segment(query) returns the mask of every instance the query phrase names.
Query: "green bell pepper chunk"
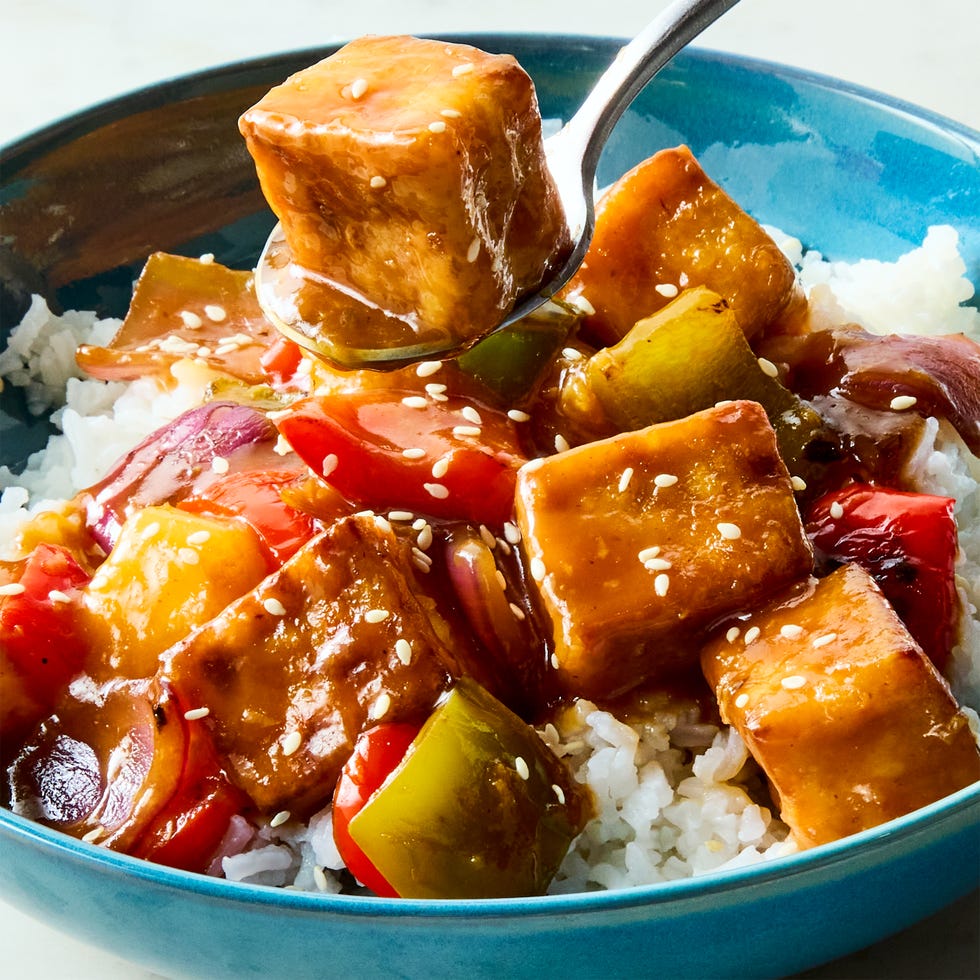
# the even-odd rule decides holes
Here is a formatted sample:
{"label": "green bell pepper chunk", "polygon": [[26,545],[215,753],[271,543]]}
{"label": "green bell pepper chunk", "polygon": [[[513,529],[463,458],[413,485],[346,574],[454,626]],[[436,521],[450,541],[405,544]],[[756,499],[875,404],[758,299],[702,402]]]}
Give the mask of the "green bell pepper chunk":
{"label": "green bell pepper chunk", "polygon": [[590,807],[586,793],[532,728],[471,680],[462,679],[430,716],[403,760],[348,826],[351,837],[400,897],[436,899],[506,897],[543,894],[573,841],[583,827]]}

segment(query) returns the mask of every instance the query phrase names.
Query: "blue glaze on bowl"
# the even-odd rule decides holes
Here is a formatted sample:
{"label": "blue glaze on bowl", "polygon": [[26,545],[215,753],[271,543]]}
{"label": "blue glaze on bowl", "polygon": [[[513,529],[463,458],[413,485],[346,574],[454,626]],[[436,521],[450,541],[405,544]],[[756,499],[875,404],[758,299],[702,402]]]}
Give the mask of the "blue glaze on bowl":
{"label": "blue glaze on bowl", "polygon": [[[857,950],[938,910],[977,887],[980,870],[980,784],[920,811],[843,841],[760,866],[623,892],[517,900],[429,903],[304,894],[224,882],[162,868],[83,843],[0,810],[0,895],[53,925],[166,975],[219,977],[344,975],[513,977],[584,976],[746,977],[787,975]],[[781,226],[832,258],[894,257],[920,242],[932,223],[956,226],[971,279],[980,282],[980,133],[856,87],[758,61],[690,49],[665,70],[633,105],[604,154],[599,180],[608,182],[660,147],[686,142],[713,176],[760,220]],[[174,122],[166,107],[203,105],[223,133],[256,92],[329,52],[315,49],[189,75],[98,106],[0,150],[0,216],[17,260],[4,266],[13,292],[38,282],[53,302],[122,314],[133,274],[152,247],[195,254],[208,249],[230,265],[252,262],[273,219],[237,185],[255,181],[234,131],[181,151],[179,167],[154,143],[140,156],[119,134],[133,118],[150,119],[154,134]],[[146,244],[105,249],[105,261],[76,279],[59,275],[72,251],[29,247],[26,221],[18,225],[15,206],[45,193],[71,210],[82,196],[100,199],[103,221],[121,228],[126,216],[111,203],[120,192],[138,194],[127,206],[148,228]],[[534,77],[545,117],[567,117],[620,44],[616,39],[503,35],[452,38],[515,54]],[[212,209],[210,226],[176,219],[166,241],[152,240],[160,214],[160,180],[168,187],[164,206],[181,215],[189,189],[217,187],[216,171],[232,175],[214,194],[242,206]],[[16,404],[4,403],[3,449],[23,460],[32,440]],[[98,162],[59,179],[59,156],[94,133]],[[134,192],[149,171],[157,175],[155,198]],[[1,312],[14,322],[11,303]]]}

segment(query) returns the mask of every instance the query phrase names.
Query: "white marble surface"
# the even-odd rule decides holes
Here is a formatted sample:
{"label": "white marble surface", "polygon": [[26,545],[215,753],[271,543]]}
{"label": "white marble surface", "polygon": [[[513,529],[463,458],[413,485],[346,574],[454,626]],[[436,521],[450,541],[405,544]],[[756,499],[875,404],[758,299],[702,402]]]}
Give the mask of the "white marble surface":
{"label": "white marble surface", "polygon": [[[249,56],[311,46],[365,33],[446,33],[483,30],[560,31],[624,36],[636,32],[665,1],[641,4],[633,0],[606,0],[593,4],[559,0],[494,0],[490,3],[454,0],[374,0],[362,3],[339,3],[335,0],[86,0],[3,0],[0,53],[0,143],[4,143],[76,109],[160,79]],[[865,85],[980,128],[980,7],[975,0],[932,0],[924,4],[887,0],[745,0],[703,36],[701,45],[790,64]],[[934,918],[886,942],[807,975],[813,977],[980,978],[980,945],[976,894]],[[0,904],[0,976],[81,980],[146,980],[154,975],[55,932],[9,906]]]}

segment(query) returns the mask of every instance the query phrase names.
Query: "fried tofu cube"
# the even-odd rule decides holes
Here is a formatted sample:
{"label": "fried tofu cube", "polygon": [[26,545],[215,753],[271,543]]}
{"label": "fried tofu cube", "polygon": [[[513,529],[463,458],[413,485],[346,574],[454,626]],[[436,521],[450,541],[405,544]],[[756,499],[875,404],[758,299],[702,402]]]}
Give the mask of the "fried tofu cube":
{"label": "fried tofu cube", "polygon": [[293,258],[336,288],[318,289],[318,301],[333,304],[339,340],[359,348],[444,340],[447,346],[464,346],[497,324],[519,294],[539,284],[555,252],[567,246],[567,230],[561,204],[545,162],[537,97],[531,79],[511,56],[489,54],[467,45],[405,37],[369,36],[353,41],[332,56],[288,78],[242,115],[240,125],[268,202],[279,217]]}
{"label": "fried tofu cube", "polygon": [[379,721],[424,721],[436,702],[458,676],[471,672],[450,645],[449,630],[413,577],[406,548],[381,521],[357,516],[340,520],[305,546],[278,571],[200,630],[166,652],[164,674],[185,704],[210,710],[206,719],[219,750],[227,757],[233,781],[248,794],[259,809],[270,814],[286,808],[297,815],[307,815],[330,797],[342,766],[351,753],[359,732]]}
{"label": "fried tofu cube", "polygon": [[869,574],[855,565],[844,565],[822,580],[814,580],[713,639],[702,650],[703,673],[716,692],[723,719],[737,729],[772,785],[785,821],[802,847],[833,841],[900,816],[939,799],[980,779],[980,753],[967,721],[944,680],[912,638]]}
{"label": "fried tofu cube", "polygon": [[562,295],[572,300],[583,296],[594,311],[587,318],[587,326],[604,344],[612,344],[624,337],[636,322],[659,311],[680,288],[703,286],[720,295],[731,307],[742,330],[749,339],[770,323],[801,314],[806,304],[793,267],[766,231],[708,176],[686,146],[663,150],[637,165],[612,185],[597,203],[595,234],[583,264]]}
{"label": "fried tofu cube", "polygon": [[810,575],[813,557],[799,518],[788,473],[777,452],[774,433],[760,404],[743,400],[589,444],[525,465],[518,473],[517,516],[531,573],[553,630],[553,659],[560,684],[570,693],[596,698],[615,696],[645,681],[696,666],[701,633],[721,616],[754,606],[768,593]]}

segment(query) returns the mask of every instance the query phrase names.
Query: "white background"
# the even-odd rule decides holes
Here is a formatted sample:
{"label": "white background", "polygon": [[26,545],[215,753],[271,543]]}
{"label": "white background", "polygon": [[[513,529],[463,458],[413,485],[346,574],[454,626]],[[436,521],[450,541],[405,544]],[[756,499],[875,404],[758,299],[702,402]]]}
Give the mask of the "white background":
{"label": "white background", "polygon": [[[367,33],[446,33],[487,30],[580,33],[627,36],[636,32],[665,4],[664,0],[601,0],[593,4],[568,0],[289,0],[89,0],[75,3],[50,0],[3,0],[0,53],[0,143],[4,143],[76,109],[155,81],[244,57],[312,46]],[[980,4],[975,0],[745,0],[698,41],[704,46],[786,63],[855,82],[917,104],[980,129]],[[911,931],[811,975],[815,977],[980,977],[977,900],[975,896]],[[59,934],[0,903],[0,976],[83,980],[144,980],[152,975]]]}

